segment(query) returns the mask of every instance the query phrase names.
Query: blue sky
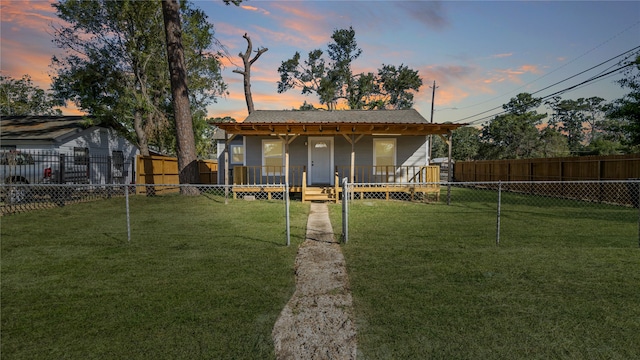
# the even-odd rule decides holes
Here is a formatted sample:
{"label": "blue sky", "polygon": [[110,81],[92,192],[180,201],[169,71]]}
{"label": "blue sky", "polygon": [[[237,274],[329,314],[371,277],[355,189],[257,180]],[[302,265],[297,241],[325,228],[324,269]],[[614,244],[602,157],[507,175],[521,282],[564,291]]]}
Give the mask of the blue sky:
{"label": "blue sky", "polygon": [[[252,88],[256,109],[296,109],[304,100],[319,105],[316,96],[302,96],[298,90],[277,94],[278,66],[298,50],[304,56],[313,49],[326,49],[334,30],[352,26],[356,32],[356,39],[363,52],[353,65],[354,72],[374,72],[384,64],[405,65],[418,71],[425,83],[416,96],[415,107],[425,118],[430,119],[432,83],[437,82],[434,122],[451,121],[470,122],[499,111],[475,115],[500,106],[520,92],[534,92],[579,73],[640,45],[640,2],[594,1],[523,2],[515,1],[270,1],[255,0],[243,2],[240,7],[224,5],[220,0],[196,0],[195,5],[205,11],[215,26],[217,39],[224,45],[229,55],[223,75],[231,93],[210,107],[209,116],[231,116],[240,120],[247,115],[241,75],[231,72],[242,63],[237,54],[246,50],[246,43],[241,35],[248,32],[256,51],[259,46],[270,49],[252,66]],[[2,75],[17,78],[29,73],[39,87],[48,88],[51,56],[60,53],[51,42],[50,24],[57,21],[49,1],[1,0],[0,5],[1,26],[0,41],[0,70]],[[562,95],[564,99],[598,96],[611,100],[622,96],[623,90],[613,81],[619,77],[609,76]],[[589,72],[537,94],[544,96],[581,82],[614,66],[616,62],[609,62]],[[66,113],[74,113],[73,109],[62,110]]]}

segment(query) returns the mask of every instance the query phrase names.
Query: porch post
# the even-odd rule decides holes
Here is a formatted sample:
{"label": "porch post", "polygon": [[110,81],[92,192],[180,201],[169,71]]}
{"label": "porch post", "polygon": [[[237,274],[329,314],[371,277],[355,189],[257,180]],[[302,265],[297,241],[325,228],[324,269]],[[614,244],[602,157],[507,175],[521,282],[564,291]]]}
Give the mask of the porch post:
{"label": "porch post", "polygon": [[450,205],[451,191],[451,186],[450,184],[452,180],[452,132],[450,129],[448,132],[448,176],[447,197],[447,205]]}
{"label": "porch post", "polygon": [[[285,138],[285,184],[289,185],[289,141],[289,135],[286,135]],[[285,195],[288,196],[288,194]]]}
{"label": "porch post", "polygon": [[228,134],[225,130],[225,140],[224,161],[224,167],[225,173],[224,171],[225,191],[225,203],[228,203],[229,183],[229,166],[230,164],[228,152],[229,152],[229,143]]}
{"label": "porch post", "polygon": [[356,143],[354,134],[352,134],[351,137],[351,148],[350,169],[350,181],[353,185],[355,178],[355,143]]}

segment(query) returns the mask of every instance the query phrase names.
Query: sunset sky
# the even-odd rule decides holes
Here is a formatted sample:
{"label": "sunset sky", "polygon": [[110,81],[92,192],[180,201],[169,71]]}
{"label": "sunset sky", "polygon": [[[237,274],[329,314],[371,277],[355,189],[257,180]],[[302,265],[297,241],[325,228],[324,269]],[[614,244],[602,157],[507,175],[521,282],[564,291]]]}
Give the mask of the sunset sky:
{"label": "sunset sky", "polygon": [[[353,65],[353,72],[376,72],[383,64],[406,65],[419,72],[424,84],[417,95],[414,107],[426,118],[430,118],[432,86],[434,79],[437,84],[434,121],[473,122],[500,111],[493,110],[521,92],[536,92],[611,59],[616,59],[536,94],[544,96],[580,83],[589,78],[616,68],[617,56],[640,45],[640,1],[530,2],[444,1],[247,1],[238,6],[226,6],[219,0],[195,0],[195,5],[204,10],[215,27],[216,37],[226,48],[229,55],[223,75],[231,93],[209,108],[209,116],[230,116],[240,120],[247,116],[241,75],[231,72],[242,64],[238,54],[247,48],[242,35],[248,33],[256,49],[261,46],[269,49],[252,67],[252,88],[256,109],[297,109],[305,100],[319,106],[317,97],[301,95],[299,89],[277,94],[278,66],[298,50],[304,57],[313,49],[326,49],[334,30],[352,26],[356,32],[356,39],[363,52]],[[51,24],[59,22],[49,0],[0,0],[0,73],[16,79],[29,73],[37,86],[47,89],[50,85],[51,57],[63,53],[52,44]],[[597,96],[610,100],[621,97],[624,92],[614,81],[618,76],[608,76],[562,95],[563,99]],[[68,115],[77,112],[68,107],[62,111]]]}

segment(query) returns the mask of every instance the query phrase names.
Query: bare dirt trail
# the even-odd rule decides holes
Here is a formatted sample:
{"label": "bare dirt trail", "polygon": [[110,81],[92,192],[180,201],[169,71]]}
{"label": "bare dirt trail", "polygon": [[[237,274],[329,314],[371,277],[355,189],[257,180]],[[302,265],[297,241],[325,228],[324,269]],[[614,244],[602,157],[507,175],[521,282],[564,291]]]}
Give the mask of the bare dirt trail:
{"label": "bare dirt trail", "polygon": [[356,330],[353,319],[352,300],[344,259],[340,246],[334,238],[326,204],[320,203],[312,203],[307,225],[306,241],[299,248],[295,263],[296,275],[296,289],[292,297],[280,314],[272,333],[277,359],[355,359],[357,351]]}

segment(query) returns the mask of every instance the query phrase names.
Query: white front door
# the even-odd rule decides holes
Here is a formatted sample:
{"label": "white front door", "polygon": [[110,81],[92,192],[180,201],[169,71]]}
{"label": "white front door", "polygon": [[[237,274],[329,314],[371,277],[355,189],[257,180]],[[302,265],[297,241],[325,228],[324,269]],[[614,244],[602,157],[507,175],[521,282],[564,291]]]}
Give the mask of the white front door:
{"label": "white front door", "polygon": [[308,142],[309,152],[309,162],[308,166],[309,170],[308,185],[333,185],[334,181],[333,170],[333,157],[334,153],[333,144],[333,138],[329,137],[310,137]]}

